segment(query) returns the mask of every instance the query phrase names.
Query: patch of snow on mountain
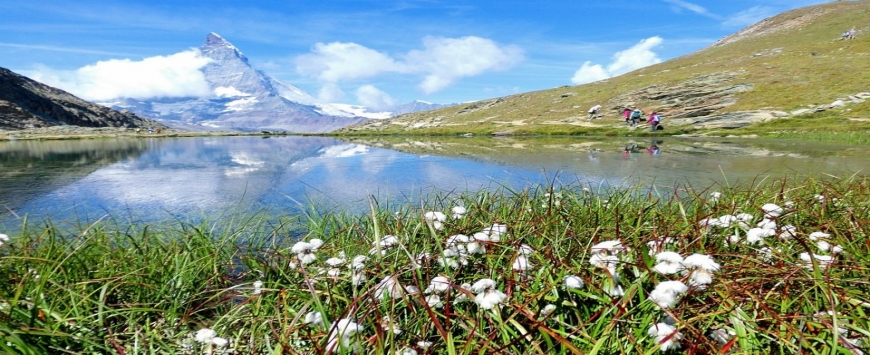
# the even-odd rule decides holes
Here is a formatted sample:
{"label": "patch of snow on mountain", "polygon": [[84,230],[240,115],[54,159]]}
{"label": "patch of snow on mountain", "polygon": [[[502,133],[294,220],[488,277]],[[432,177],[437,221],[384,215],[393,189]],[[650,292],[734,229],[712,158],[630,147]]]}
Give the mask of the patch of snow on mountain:
{"label": "patch of snow on mountain", "polygon": [[369,112],[365,106],[345,104],[332,103],[330,104],[318,104],[316,105],[320,110],[324,114],[335,116],[354,117],[363,117],[371,119],[385,119],[393,116],[393,112]]}
{"label": "patch of snow on mountain", "polygon": [[247,96],[251,96],[251,95],[240,91],[234,87],[230,87],[218,86],[213,90],[214,94],[218,97],[234,97]]}
{"label": "patch of snow on mountain", "polygon": [[245,110],[250,108],[255,105],[259,101],[254,97],[247,97],[239,99],[226,103],[226,107],[225,112],[230,112],[234,111],[236,112]]}

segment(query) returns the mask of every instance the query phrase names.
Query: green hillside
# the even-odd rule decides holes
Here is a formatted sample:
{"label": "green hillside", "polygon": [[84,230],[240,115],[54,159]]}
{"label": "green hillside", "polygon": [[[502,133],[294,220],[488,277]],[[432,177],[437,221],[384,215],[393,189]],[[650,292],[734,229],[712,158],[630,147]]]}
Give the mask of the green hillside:
{"label": "green hillside", "polygon": [[[470,103],[443,109],[402,115],[388,120],[376,120],[342,129],[339,134],[592,134],[603,135],[687,134],[789,136],[848,134],[862,141],[870,128],[870,102],[870,71],[870,1],[840,1],[790,11],[759,22],[698,52],[602,81],[578,86],[566,86]],[[656,110],[664,114],[666,128],[663,132],[652,133],[642,129],[631,129],[622,123],[620,113],[623,107],[637,105],[646,112]],[[586,110],[594,104],[602,104],[604,117],[596,120],[586,121]],[[840,40],[840,34],[853,27],[859,31],[853,40]]]}

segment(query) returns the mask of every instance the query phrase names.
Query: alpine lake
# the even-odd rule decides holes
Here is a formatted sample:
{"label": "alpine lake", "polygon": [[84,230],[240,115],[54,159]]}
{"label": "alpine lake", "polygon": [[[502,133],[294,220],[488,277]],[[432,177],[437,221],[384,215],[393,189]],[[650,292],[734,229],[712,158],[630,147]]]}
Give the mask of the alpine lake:
{"label": "alpine lake", "polygon": [[517,191],[538,186],[561,188],[587,188],[594,191],[641,186],[644,191],[669,191],[689,188],[706,193],[723,186],[748,185],[771,179],[846,178],[854,174],[866,174],[870,163],[866,147],[796,141],[741,138],[690,139],[669,137],[636,139],[588,137],[525,138],[505,137],[395,137],[337,138],[310,136],[215,136],[178,138],[120,138],[69,140],[0,141],[0,231],[15,231],[25,224],[50,222],[59,227],[80,227],[98,220],[110,219],[123,224],[177,220],[192,222],[214,220],[240,213],[264,213],[277,216],[303,213],[313,209],[366,213],[373,202],[382,207],[391,203],[411,203],[421,207],[432,195],[448,199],[453,195],[485,189],[507,189]]}

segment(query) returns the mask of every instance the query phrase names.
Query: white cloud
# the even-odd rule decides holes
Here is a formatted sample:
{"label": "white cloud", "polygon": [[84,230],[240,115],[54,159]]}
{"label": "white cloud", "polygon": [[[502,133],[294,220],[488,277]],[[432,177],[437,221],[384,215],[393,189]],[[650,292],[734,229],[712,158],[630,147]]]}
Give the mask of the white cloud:
{"label": "white cloud", "polygon": [[489,39],[472,36],[459,38],[427,37],[423,39],[425,49],[411,51],[405,57],[406,64],[416,72],[425,74],[424,81],[418,86],[427,94],[435,92],[443,89],[464,77],[476,76],[491,70],[505,70],[515,65],[524,59],[523,51],[519,47],[513,46],[501,46]]}
{"label": "white cloud", "polygon": [[663,0],[666,2],[674,5],[677,10],[683,9],[702,15],[710,15],[707,9],[699,5],[685,1],[681,0]]}
{"label": "white cloud", "polygon": [[305,54],[296,58],[296,68],[298,73],[307,76],[314,77],[323,82],[333,83],[345,80],[350,80],[371,77],[387,72],[400,70],[400,65],[387,55],[355,43],[334,42],[329,44],[319,43],[315,44],[310,54]]}
{"label": "white cloud", "polygon": [[187,96],[206,97],[211,94],[209,87],[200,69],[212,60],[201,56],[198,50],[193,49],[168,56],[156,56],[137,61],[126,59],[102,61],[71,71],[57,71],[41,66],[25,74],[30,77],[45,84],[63,89],[73,94],[88,100],[105,100],[122,97],[140,99],[159,97],[183,97]]}
{"label": "white cloud", "polygon": [[325,83],[321,88],[318,94],[318,98],[324,102],[338,102],[342,101],[345,95],[344,91],[335,83]]}
{"label": "white cloud", "polygon": [[722,23],[723,26],[731,28],[742,28],[756,23],[768,17],[775,15],[778,11],[774,8],[762,6],[755,6],[731,16]]}
{"label": "white cloud", "polygon": [[312,52],[296,58],[297,72],[303,75],[315,78],[326,84],[330,84],[374,77],[385,74],[422,75],[422,80],[419,86],[422,91],[428,94],[444,89],[462,78],[479,75],[489,71],[505,70],[524,60],[524,53],[519,47],[510,45],[502,46],[489,39],[472,36],[457,38],[427,37],[423,39],[423,49],[410,51],[396,59],[388,55],[355,43],[318,43],[312,48]]}
{"label": "white cloud", "polygon": [[587,83],[620,75],[641,68],[662,62],[658,55],[651,50],[659,45],[664,41],[661,37],[655,36],[642,40],[637,44],[628,49],[618,52],[613,55],[613,61],[607,67],[587,61],[577,70],[571,80],[576,85]]}
{"label": "white cloud", "polygon": [[379,110],[386,111],[395,106],[396,102],[391,96],[371,85],[365,85],[358,88],[355,93],[356,93],[357,100],[360,104],[375,110]]}

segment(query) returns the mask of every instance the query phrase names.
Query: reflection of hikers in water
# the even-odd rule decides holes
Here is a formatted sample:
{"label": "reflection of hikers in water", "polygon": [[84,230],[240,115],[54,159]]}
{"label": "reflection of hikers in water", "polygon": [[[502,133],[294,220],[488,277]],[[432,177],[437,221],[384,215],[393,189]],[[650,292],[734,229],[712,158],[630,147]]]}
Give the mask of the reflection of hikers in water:
{"label": "reflection of hikers in water", "polygon": [[658,146],[658,144],[661,142],[653,138],[650,147],[647,148],[648,153],[651,155],[658,155],[660,154],[660,150]]}
{"label": "reflection of hikers in water", "polygon": [[601,105],[596,104],[595,106],[591,107],[588,111],[589,116],[588,117],[587,119],[590,120],[597,117],[598,115],[598,113],[601,107]]}

